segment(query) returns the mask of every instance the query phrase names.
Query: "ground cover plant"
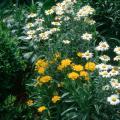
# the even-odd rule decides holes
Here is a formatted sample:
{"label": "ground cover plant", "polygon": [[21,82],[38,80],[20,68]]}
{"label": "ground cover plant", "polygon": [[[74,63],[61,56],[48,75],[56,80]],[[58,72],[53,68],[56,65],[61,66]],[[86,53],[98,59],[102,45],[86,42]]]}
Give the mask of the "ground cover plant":
{"label": "ground cover plant", "polygon": [[[18,119],[33,120],[31,119],[40,120],[120,120],[120,106],[119,108],[120,100],[120,79],[119,75],[120,69],[120,55],[119,34],[119,30],[116,25],[117,23],[119,26],[119,12],[118,5],[119,1],[112,2],[108,0],[104,1],[96,1],[66,0],[63,1],[57,1],[53,2],[49,1],[45,1],[45,3],[37,1],[38,2],[32,1],[32,6],[26,6],[15,8],[19,6],[14,5],[11,10],[5,11],[2,14],[2,24],[6,24],[7,28],[12,32],[10,34],[16,38],[16,41],[19,41],[18,50],[22,53],[19,59],[20,63],[23,60],[29,63],[24,66],[25,74],[24,72],[25,95],[25,99],[21,102],[17,102],[18,99],[16,95],[9,94],[3,102],[3,106],[1,103],[2,112],[3,114],[6,110],[7,118],[2,115],[1,119]],[[103,18],[110,19],[112,18],[112,27],[108,28],[106,27],[107,23]],[[111,9],[106,12],[104,7],[109,5],[112,6]],[[25,68],[29,68],[28,69],[27,73]],[[106,15],[110,15],[110,17],[106,17]],[[112,13],[114,14],[108,14],[108,12]],[[20,72],[17,73],[19,76]],[[112,29],[114,25],[114,29]],[[100,6],[101,3],[102,7]],[[11,75],[13,74],[9,73]]]}

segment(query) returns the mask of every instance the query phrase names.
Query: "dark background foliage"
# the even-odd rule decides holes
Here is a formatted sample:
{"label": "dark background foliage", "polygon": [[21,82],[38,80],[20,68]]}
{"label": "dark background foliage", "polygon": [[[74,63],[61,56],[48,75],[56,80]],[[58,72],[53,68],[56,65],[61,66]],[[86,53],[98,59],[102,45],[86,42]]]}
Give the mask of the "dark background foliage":
{"label": "dark background foliage", "polygon": [[24,91],[24,88],[22,86],[22,81],[24,77],[25,64],[23,59],[22,58],[20,54],[20,52],[18,48],[18,40],[14,39],[16,38],[11,37],[10,33],[7,29],[2,23],[1,21],[0,24],[0,77],[1,75],[0,80],[0,92],[1,90],[0,95],[0,101],[4,100],[7,96],[8,95],[12,93],[13,94],[18,95],[18,91],[19,93],[21,89],[22,90]]}

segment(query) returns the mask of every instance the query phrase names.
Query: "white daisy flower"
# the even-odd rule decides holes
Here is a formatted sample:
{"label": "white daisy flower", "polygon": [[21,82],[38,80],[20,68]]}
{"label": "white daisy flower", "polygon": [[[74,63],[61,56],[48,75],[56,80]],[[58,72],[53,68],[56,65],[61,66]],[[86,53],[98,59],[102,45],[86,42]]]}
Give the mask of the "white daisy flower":
{"label": "white daisy flower", "polygon": [[90,53],[89,50],[87,51],[86,52],[82,54],[82,58],[86,58],[87,60],[93,57],[93,53]]}
{"label": "white daisy flower", "polygon": [[45,28],[41,27],[39,27],[35,30],[40,31],[44,29]]}
{"label": "white daisy flower", "polygon": [[100,42],[99,44],[95,49],[98,51],[105,51],[109,49],[109,46],[107,42]]}
{"label": "white daisy flower", "polygon": [[32,23],[27,23],[25,27],[23,27],[28,29],[35,26],[34,25],[33,23]]}
{"label": "white daisy flower", "polygon": [[112,95],[111,96],[107,98],[107,101],[112,105],[116,105],[120,103],[119,96],[116,94]]}
{"label": "white daisy flower", "polygon": [[38,24],[39,22],[39,24],[44,22],[45,20],[42,18],[38,18],[34,20],[36,21],[35,22]]}
{"label": "white daisy flower", "polygon": [[113,58],[115,59],[112,60],[116,61],[120,61],[120,55],[119,55]]}
{"label": "white daisy flower", "polygon": [[41,39],[45,40],[49,38],[49,35],[52,33],[49,31],[45,31],[44,33],[40,33],[39,36]]}
{"label": "white daisy flower", "polygon": [[114,68],[109,72],[111,76],[115,76],[119,75],[119,70],[118,69],[114,69]]}
{"label": "white daisy flower", "polygon": [[110,61],[110,57],[106,55],[103,55],[99,57],[100,60],[106,62]]}
{"label": "white daisy flower", "polygon": [[120,47],[116,46],[114,49],[114,52],[119,55],[120,55]]}
{"label": "white daisy flower", "polygon": [[36,13],[32,13],[28,15],[27,18],[33,18],[37,16],[37,14]]}
{"label": "white daisy flower", "polygon": [[114,79],[112,78],[110,82],[117,82],[118,84],[118,79]]}
{"label": "white daisy flower", "polygon": [[106,71],[112,68],[112,66],[111,65],[107,65],[107,64],[102,63],[97,65],[96,64],[96,68],[100,70],[101,71]]}
{"label": "white daisy flower", "polygon": [[56,26],[60,26],[62,24],[59,22],[52,22],[51,24]]}
{"label": "white daisy flower", "polygon": [[90,34],[86,32],[87,33],[85,33],[80,37],[84,40],[90,41],[92,38],[92,34]]}
{"label": "white daisy flower", "polygon": [[48,15],[50,15],[54,13],[53,9],[49,9],[51,10],[45,10],[45,14]]}
{"label": "white daisy flower", "polygon": [[65,18],[64,16],[64,21],[66,21],[70,20],[70,17],[66,16]]}
{"label": "white daisy flower", "polygon": [[49,30],[53,33],[61,30],[58,28],[52,28]]}
{"label": "white daisy flower", "polygon": [[56,6],[52,8],[54,10],[57,15],[63,15],[64,14],[64,10],[62,5],[60,4],[62,3],[57,3],[57,5]]}
{"label": "white daisy flower", "polygon": [[93,14],[95,11],[91,6],[87,5],[83,7],[78,11],[77,16],[78,18],[82,17],[86,17]]}
{"label": "white daisy flower", "polygon": [[70,44],[70,41],[68,40],[63,40],[62,42],[65,44]]}
{"label": "white daisy flower", "polygon": [[29,30],[29,32],[28,30],[26,34],[29,35],[34,35],[35,34],[35,30]]}
{"label": "white daisy flower", "polygon": [[112,87],[116,89],[120,89],[120,82],[119,84],[118,79],[111,79],[110,83]]}
{"label": "white daisy flower", "polygon": [[104,78],[109,78],[110,77],[110,73],[109,75],[108,71],[100,71],[99,74],[100,75]]}

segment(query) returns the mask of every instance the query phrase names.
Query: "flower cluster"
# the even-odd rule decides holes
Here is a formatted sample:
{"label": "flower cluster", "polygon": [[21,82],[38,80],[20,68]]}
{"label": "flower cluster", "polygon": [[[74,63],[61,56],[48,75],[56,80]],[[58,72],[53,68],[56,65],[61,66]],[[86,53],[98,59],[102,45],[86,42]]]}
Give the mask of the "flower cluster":
{"label": "flower cluster", "polygon": [[[37,44],[38,41],[42,41],[41,48],[37,51],[43,51],[40,53],[48,53],[40,56],[42,59],[38,59],[35,65],[35,72],[34,87],[38,90],[37,94],[39,93],[35,102],[36,107],[37,105],[38,112],[42,113],[43,112],[48,114],[48,117],[52,111],[54,111],[61,106],[64,105],[68,107],[70,104],[66,102],[72,103],[76,107],[76,111],[79,111],[77,105],[81,106],[89,102],[88,98],[93,98],[90,96],[95,96],[97,97],[92,99],[96,100],[101,93],[106,100],[106,103],[105,103],[101,97],[101,101],[106,104],[116,105],[120,103],[119,97],[120,83],[111,80],[114,79],[118,79],[120,74],[120,69],[116,64],[116,66],[111,64],[112,58],[107,54],[107,50],[111,50],[110,46],[107,41],[104,41],[96,42],[96,37],[97,33],[94,28],[95,21],[90,16],[96,12],[90,5],[86,5],[81,8],[75,7],[78,1],[72,0],[65,0],[60,3],[58,3],[54,6],[44,12],[46,17],[49,21],[42,19],[44,18],[39,18],[39,15],[33,13],[28,16],[27,21],[31,21],[35,20],[34,23],[30,22],[24,27],[27,38],[25,39],[31,39],[35,40]],[[114,59],[114,61],[120,61],[120,47],[116,46],[113,51],[118,55]],[[32,107],[32,101],[28,101],[28,105]],[[113,91],[117,91],[117,94],[110,95]],[[65,109],[60,108],[64,114]],[[110,92],[108,93],[104,90],[109,90]]]}
{"label": "flower cluster", "polygon": [[82,17],[88,17],[88,16],[93,14],[95,11],[91,6],[87,5],[85,6],[83,6],[77,13],[77,18],[80,19]]}

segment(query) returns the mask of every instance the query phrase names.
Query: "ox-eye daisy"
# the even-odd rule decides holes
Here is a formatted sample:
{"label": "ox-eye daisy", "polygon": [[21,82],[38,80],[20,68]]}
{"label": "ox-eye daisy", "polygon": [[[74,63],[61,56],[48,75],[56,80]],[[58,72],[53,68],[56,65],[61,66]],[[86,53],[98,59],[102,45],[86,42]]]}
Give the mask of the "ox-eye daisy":
{"label": "ox-eye daisy", "polygon": [[92,34],[90,34],[86,32],[87,33],[85,33],[80,37],[84,40],[89,41],[92,39]]}
{"label": "ox-eye daisy", "polygon": [[107,98],[107,101],[112,105],[116,105],[120,103],[119,96],[115,94],[113,95],[111,95],[111,96]]}
{"label": "ox-eye daisy", "polygon": [[110,61],[110,57],[106,55],[103,55],[99,57],[100,60],[105,62]]}
{"label": "ox-eye daisy", "polygon": [[86,58],[87,60],[93,57],[93,53],[90,53],[89,50],[87,51],[86,52],[82,54],[82,58]]}
{"label": "ox-eye daisy", "polygon": [[99,44],[95,49],[98,51],[105,51],[109,49],[109,46],[107,42],[100,42]]}
{"label": "ox-eye daisy", "polygon": [[120,55],[120,47],[116,46],[114,49],[114,52],[119,55]]}

